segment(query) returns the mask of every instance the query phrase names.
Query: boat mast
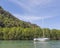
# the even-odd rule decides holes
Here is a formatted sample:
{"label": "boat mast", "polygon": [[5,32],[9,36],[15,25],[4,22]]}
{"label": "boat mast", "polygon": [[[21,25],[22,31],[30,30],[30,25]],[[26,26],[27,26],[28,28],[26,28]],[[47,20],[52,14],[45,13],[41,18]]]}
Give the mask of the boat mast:
{"label": "boat mast", "polygon": [[[44,21],[43,16],[42,18],[42,27],[44,23]],[[43,34],[43,39],[45,37],[44,33],[44,29],[42,30]]]}

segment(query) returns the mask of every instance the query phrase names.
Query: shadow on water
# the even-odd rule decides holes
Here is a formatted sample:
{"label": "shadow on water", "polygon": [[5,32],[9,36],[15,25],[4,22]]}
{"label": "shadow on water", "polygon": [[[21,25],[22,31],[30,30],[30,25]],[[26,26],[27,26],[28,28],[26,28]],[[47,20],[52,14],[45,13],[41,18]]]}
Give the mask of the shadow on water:
{"label": "shadow on water", "polygon": [[9,41],[0,41],[0,48],[34,48],[34,46],[33,41],[20,40],[11,40]]}

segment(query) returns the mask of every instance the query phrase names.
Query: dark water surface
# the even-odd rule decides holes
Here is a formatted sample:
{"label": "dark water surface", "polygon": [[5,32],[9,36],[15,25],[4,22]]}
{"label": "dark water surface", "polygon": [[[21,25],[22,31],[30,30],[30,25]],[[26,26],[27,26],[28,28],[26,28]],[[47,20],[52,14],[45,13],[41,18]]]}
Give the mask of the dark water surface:
{"label": "dark water surface", "polygon": [[16,41],[18,40],[12,41],[13,40],[9,41],[0,41],[0,48],[60,48],[60,41],[50,41],[44,42],[40,42],[28,41]]}

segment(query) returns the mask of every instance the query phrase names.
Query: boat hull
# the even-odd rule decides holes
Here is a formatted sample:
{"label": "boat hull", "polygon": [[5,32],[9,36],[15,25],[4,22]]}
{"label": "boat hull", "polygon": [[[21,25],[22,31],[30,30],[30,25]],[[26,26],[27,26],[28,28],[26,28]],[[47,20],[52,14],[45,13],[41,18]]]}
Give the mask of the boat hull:
{"label": "boat hull", "polygon": [[34,41],[45,41],[49,40],[49,38],[34,38]]}

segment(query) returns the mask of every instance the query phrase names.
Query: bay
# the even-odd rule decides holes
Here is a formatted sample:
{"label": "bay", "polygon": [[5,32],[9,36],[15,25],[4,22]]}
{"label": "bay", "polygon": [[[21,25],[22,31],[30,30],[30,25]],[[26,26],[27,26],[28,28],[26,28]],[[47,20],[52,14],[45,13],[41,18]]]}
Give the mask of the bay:
{"label": "bay", "polygon": [[59,40],[55,40],[43,42],[35,42],[31,40],[27,41],[29,40],[8,40],[10,41],[7,40],[3,41],[5,40],[2,41],[1,39],[0,44],[0,48],[60,48],[60,41]]}

